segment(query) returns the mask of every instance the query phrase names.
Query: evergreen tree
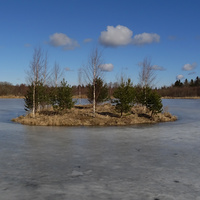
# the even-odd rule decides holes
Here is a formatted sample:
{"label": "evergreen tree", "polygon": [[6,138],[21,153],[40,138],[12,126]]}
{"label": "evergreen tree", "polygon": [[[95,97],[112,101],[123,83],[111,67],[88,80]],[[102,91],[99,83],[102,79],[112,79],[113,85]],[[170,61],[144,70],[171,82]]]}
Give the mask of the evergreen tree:
{"label": "evergreen tree", "polygon": [[194,85],[194,81],[195,80],[191,79],[190,84],[191,87],[195,86]]}
{"label": "evergreen tree", "polygon": [[162,112],[162,107],[163,107],[162,103],[161,96],[155,91],[150,90],[147,96],[147,99],[146,106],[151,112],[151,117],[153,117],[153,115],[158,113]]}
{"label": "evergreen tree", "polygon": [[62,82],[61,80],[61,86],[57,88],[56,93],[56,102],[58,106],[59,109],[62,110],[66,109],[70,109],[72,108],[74,104],[72,96],[72,88],[67,84],[67,80],[66,82],[64,78]]}
{"label": "evergreen tree", "polygon": [[49,96],[50,100],[50,103],[53,107],[54,109],[58,109],[58,101],[57,100],[58,88],[53,86],[50,88],[50,98]]}
{"label": "evergreen tree", "polygon": [[[108,89],[107,84],[104,84],[102,79],[99,77],[98,77],[95,82],[95,100],[96,104],[99,103],[103,102],[107,99],[108,95]],[[93,102],[93,98],[94,86],[90,84],[87,85],[88,90],[87,93],[88,100],[91,104]]]}
{"label": "evergreen tree", "polygon": [[186,88],[189,84],[187,79],[185,79],[184,84],[185,87],[186,85]]}
{"label": "evergreen tree", "polygon": [[178,80],[174,83],[174,87],[182,87],[183,85],[183,83],[179,80]]}
{"label": "evergreen tree", "polygon": [[[47,90],[44,86],[42,82],[37,82],[35,86],[35,109],[36,113],[38,111],[40,106],[43,107],[44,107],[44,105],[48,104],[49,98],[47,91]],[[24,102],[25,100],[25,110],[28,111],[33,109],[33,97],[34,85],[32,82],[32,84],[28,86],[28,89],[26,94],[25,97]]]}
{"label": "evergreen tree", "polygon": [[200,86],[200,80],[198,76],[197,76],[194,83],[195,86]]}
{"label": "evergreen tree", "polygon": [[152,90],[148,87],[144,88],[142,88],[139,86],[140,87],[136,87],[136,95],[135,100],[136,98],[136,103],[140,104],[144,106],[146,106],[146,100],[150,90]]}
{"label": "evergreen tree", "polygon": [[114,92],[113,96],[116,98],[115,103],[116,103],[116,107],[115,107],[117,111],[121,113],[121,118],[123,114],[124,111],[126,113],[130,111],[132,106],[133,106],[133,102],[135,97],[135,94],[133,86],[130,79],[129,78],[127,82],[126,82],[122,80],[121,84],[119,86]]}
{"label": "evergreen tree", "polygon": [[148,87],[147,86],[146,91],[144,89],[140,88],[137,89],[137,93],[136,97],[137,103],[139,103],[146,107],[147,108],[152,112],[151,115],[152,117],[155,114],[162,112],[162,106],[163,108],[161,97],[157,92],[152,90],[152,89]]}

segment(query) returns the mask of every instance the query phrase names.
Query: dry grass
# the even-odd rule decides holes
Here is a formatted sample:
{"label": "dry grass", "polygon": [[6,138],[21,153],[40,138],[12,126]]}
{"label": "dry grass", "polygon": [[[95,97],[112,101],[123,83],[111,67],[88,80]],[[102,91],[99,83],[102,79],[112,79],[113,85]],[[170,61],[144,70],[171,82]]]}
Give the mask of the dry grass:
{"label": "dry grass", "polygon": [[162,97],[162,99],[200,99],[200,96],[186,97],[175,97],[165,96],[167,97]]}
{"label": "dry grass", "polygon": [[0,98],[9,99],[13,98],[11,99],[18,98],[24,98],[24,96],[20,96],[10,95],[5,95],[7,96],[4,95],[2,96],[0,96]]}
{"label": "dry grass", "polygon": [[150,116],[151,112],[147,111],[144,114],[144,108],[140,106],[134,106],[130,113],[124,114],[122,118],[115,110],[115,107],[110,104],[106,104],[97,106],[95,118],[94,118],[92,110],[93,110],[91,105],[81,106],[76,106],[70,110],[68,110],[61,112],[50,110],[45,110],[41,111],[36,114],[35,118],[30,114],[13,119],[13,121],[24,124],[28,125],[51,126],[106,126],[129,125],[145,123],[153,123],[160,122],[175,121],[177,118],[169,113],[161,113],[156,116],[152,119]]}

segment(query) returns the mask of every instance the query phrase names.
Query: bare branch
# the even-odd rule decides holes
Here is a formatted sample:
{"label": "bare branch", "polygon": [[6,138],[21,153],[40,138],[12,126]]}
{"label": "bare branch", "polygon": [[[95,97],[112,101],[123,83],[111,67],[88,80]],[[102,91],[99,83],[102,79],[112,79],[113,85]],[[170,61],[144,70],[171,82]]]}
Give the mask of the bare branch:
{"label": "bare branch", "polygon": [[35,48],[34,51],[32,61],[30,62],[29,69],[26,73],[27,75],[27,82],[30,84],[32,84],[33,82],[37,82],[36,83],[40,81],[44,83],[45,81],[46,83],[47,71],[47,54],[45,58],[44,59],[43,53],[40,47],[39,48]]}
{"label": "bare branch", "polygon": [[47,51],[44,58],[44,65],[42,74],[43,78],[43,81],[44,85],[48,85],[49,79],[50,74],[48,68],[48,56]]}
{"label": "bare branch", "polygon": [[62,78],[64,73],[63,70],[62,71],[58,63],[55,62],[54,66],[52,70],[51,77],[51,82],[53,86],[57,87],[59,82],[60,82]]}
{"label": "bare branch", "polygon": [[155,72],[152,67],[151,63],[151,59],[150,59],[146,57],[147,58],[144,58],[143,62],[138,65],[141,67],[141,70],[139,74],[140,84],[142,88],[147,87],[152,87],[154,80],[155,82],[156,77]]}

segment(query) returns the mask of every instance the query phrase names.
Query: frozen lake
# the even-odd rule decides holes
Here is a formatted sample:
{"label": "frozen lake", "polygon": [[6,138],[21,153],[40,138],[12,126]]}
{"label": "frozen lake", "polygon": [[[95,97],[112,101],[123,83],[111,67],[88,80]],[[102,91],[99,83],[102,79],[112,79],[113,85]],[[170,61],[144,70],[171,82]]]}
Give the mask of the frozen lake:
{"label": "frozen lake", "polygon": [[112,200],[200,200],[200,100],[163,100],[164,106],[168,106],[171,113],[177,115],[179,119],[175,122],[163,123],[152,125],[146,125],[123,127],[48,127],[26,126],[14,123],[9,120],[24,113],[23,100],[19,99],[0,99],[0,199],[5,200],[26,200],[30,199],[39,200],[97,200],[101,199]]}

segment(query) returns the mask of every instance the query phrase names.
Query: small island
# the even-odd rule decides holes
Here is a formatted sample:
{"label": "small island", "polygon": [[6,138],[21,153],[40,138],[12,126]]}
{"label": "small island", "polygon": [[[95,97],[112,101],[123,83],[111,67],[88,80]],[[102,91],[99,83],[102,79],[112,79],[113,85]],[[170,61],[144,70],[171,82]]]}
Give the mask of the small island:
{"label": "small island", "polygon": [[[63,79],[60,83],[58,82],[59,72],[59,67],[55,64],[52,77],[48,79],[46,66],[43,61],[41,49],[35,49],[27,79],[31,82],[28,86],[26,94],[24,99],[25,103],[25,109],[28,114],[19,117],[13,120],[13,121],[28,125],[55,126],[116,126],[163,122],[174,121],[178,118],[165,111],[163,113],[163,107],[161,98],[156,89],[153,89],[152,84],[155,79],[153,68],[149,59],[145,58],[141,64],[141,70],[139,74],[140,83],[134,86],[130,78],[128,78],[122,74],[111,92],[111,89],[105,81],[103,77],[102,60],[100,51],[96,47],[89,57],[88,62],[83,70],[86,84],[86,95],[87,99],[90,104],[86,105],[76,105],[73,96],[72,87]],[[79,84],[79,97],[81,92],[81,85]],[[49,80],[53,80],[52,84],[48,84]],[[81,78],[79,76],[79,83]]]}
{"label": "small island", "polygon": [[177,117],[173,115],[166,111],[166,112],[159,113],[152,117],[151,118],[151,113],[148,109],[144,113],[144,107],[140,106],[136,106],[132,107],[130,112],[125,114],[121,117],[119,113],[115,111],[115,107],[109,103],[108,104],[98,105],[96,108],[95,118],[93,114],[93,109],[92,105],[79,105],[75,106],[69,110],[67,110],[64,112],[60,112],[52,110],[44,110],[36,113],[35,117],[33,117],[32,113],[22,116],[13,119],[13,121],[26,125],[50,126],[119,126],[139,124],[146,124],[162,122],[166,122],[173,121],[177,120]]}

